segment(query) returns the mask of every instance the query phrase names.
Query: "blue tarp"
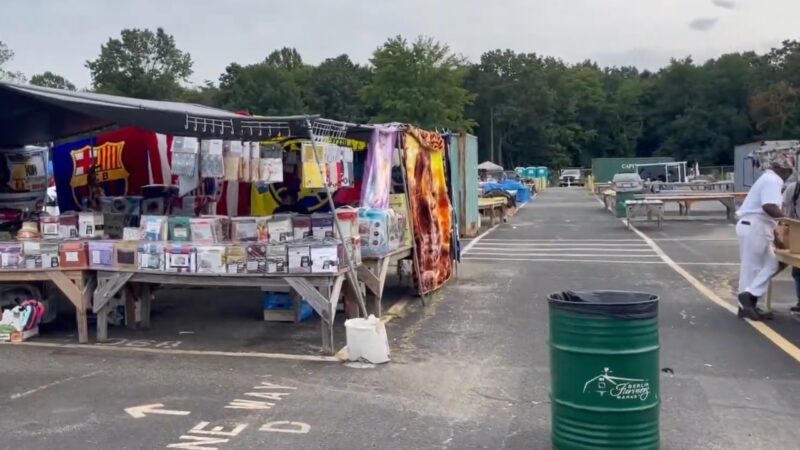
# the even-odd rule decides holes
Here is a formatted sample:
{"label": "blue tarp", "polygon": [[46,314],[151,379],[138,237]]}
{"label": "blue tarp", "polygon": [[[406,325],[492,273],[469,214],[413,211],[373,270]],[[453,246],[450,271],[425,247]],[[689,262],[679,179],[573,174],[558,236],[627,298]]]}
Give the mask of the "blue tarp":
{"label": "blue tarp", "polygon": [[531,194],[529,188],[525,185],[517,181],[511,180],[507,180],[497,183],[488,183],[484,185],[484,193],[493,190],[516,191],[516,202],[519,204],[530,202],[531,198]]}

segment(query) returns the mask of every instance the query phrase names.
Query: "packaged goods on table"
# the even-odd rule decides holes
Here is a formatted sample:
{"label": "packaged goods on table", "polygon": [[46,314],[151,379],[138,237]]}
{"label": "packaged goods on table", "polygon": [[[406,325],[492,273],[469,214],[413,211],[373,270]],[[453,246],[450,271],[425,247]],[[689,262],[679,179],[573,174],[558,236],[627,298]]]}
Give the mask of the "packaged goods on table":
{"label": "packaged goods on table", "polygon": [[165,264],[164,251],[164,244],[157,242],[144,242],[139,244],[138,250],[139,270],[160,271],[164,271]]}
{"label": "packaged goods on table", "polygon": [[56,239],[60,237],[59,228],[59,216],[40,216],[40,228],[42,235],[44,239]]}
{"label": "packaged goods on table", "polygon": [[390,239],[394,220],[394,214],[392,210],[384,209],[362,208],[359,211],[359,231],[361,239],[362,252],[363,256],[381,256],[389,253],[392,249],[392,245]]}
{"label": "packaged goods on table", "polygon": [[78,214],[79,228],[79,237],[88,239],[99,238],[103,237],[103,217],[102,213],[92,212],[81,212]]}
{"label": "packaged goods on table", "polygon": [[138,241],[142,239],[142,230],[138,227],[125,227],[123,230],[122,240],[127,241]]}
{"label": "packaged goods on table", "polygon": [[168,240],[178,242],[188,242],[192,241],[191,230],[191,224],[190,217],[178,216],[170,216],[168,219]]}
{"label": "packaged goods on table", "polygon": [[139,245],[137,242],[125,241],[115,242],[114,253],[115,268],[123,270],[136,270],[140,268],[138,254]]}
{"label": "packaged goods on table", "polygon": [[221,235],[218,235],[219,242],[226,241],[231,241],[232,237],[231,230],[231,218],[227,216],[223,215],[201,215],[200,218],[205,219],[214,219],[219,222],[219,226],[222,233]]}
{"label": "packaged goods on table", "polygon": [[60,256],[59,254],[60,266],[63,269],[87,269],[89,266],[88,249],[86,241],[65,241],[60,243]]}
{"label": "packaged goods on table", "polygon": [[405,194],[390,194],[390,208],[396,213],[398,225],[400,228],[400,241],[402,246],[412,246],[412,236],[410,230],[410,221],[409,219],[407,198]]}
{"label": "packaged goods on table", "polygon": [[231,219],[231,240],[235,242],[257,242],[258,240],[257,220],[253,217],[240,217]]}
{"label": "packaged goods on table", "polygon": [[226,255],[226,246],[222,245],[200,245],[195,246],[197,253],[197,273],[208,273],[219,274],[226,273],[226,267],[225,263]]}
{"label": "packaged goods on table", "polygon": [[27,269],[51,269],[59,267],[59,243],[50,241],[23,241],[23,247],[24,267]]}
{"label": "packaged goods on table", "polygon": [[301,241],[299,242],[294,242],[288,245],[287,244],[288,273],[311,273],[311,264],[310,243],[306,241]]}
{"label": "packaged goods on table", "polygon": [[[354,236],[354,237],[347,239],[343,241],[344,250],[350,255],[351,261],[354,267],[356,267],[362,264],[361,236]],[[343,255],[341,263],[343,265],[347,265],[347,257]]]}
{"label": "packaged goods on table", "polygon": [[268,222],[269,242],[272,243],[279,243],[293,240],[294,236],[292,221],[292,215],[288,214],[276,214],[271,217]]}
{"label": "packaged goods on table", "polygon": [[312,237],[312,220],[310,215],[301,215],[300,214],[292,216],[293,236],[295,240],[300,240],[310,238]]}
{"label": "packaged goods on table", "polygon": [[343,250],[341,241],[329,239],[319,242],[314,242],[310,247],[311,271],[314,273],[334,273],[338,272],[339,268],[340,257]]}
{"label": "packaged goods on table", "polygon": [[88,241],[89,263],[90,268],[97,269],[109,269],[114,268],[115,264],[114,257],[115,241]]}
{"label": "packaged goods on table", "polygon": [[0,242],[0,268],[5,269],[15,269],[24,268],[23,250],[23,246],[21,242]]}
{"label": "packaged goods on table", "polygon": [[247,250],[245,246],[241,244],[231,244],[227,246],[225,254],[225,264],[227,269],[227,273],[232,274],[242,274],[247,273]]}
{"label": "packaged goods on table", "polygon": [[202,217],[200,218],[190,218],[190,224],[192,241],[199,244],[213,244],[223,241],[223,234],[221,221],[216,218],[208,218]]}
{"label": "packaged goods on table", "polygon": [[335,228],[333,215],[330,213],[315,213],[311,215],[312,227],[312,238],[319,240],[334,238],[334,228]]}
{"label": "packaged goods on table", "polygon": [[336,236],[345,240],[359,235],[359,227],[358,210],[352,207],[344,206],[336,209],[336,215],[342,230],[342,236],[339,236],[338,230],[334,229]]}
{"label": "packaged goods on table", "polygon": [[71,239],[78,238],[78,215],[74,213],[67,213],[61,214],[58,218],[58,225],[59,237],[62,239]]}
{"label": "packaged goods on table", "polygon": [[246,246],[247,260],[247,273],[258,274],[262,274],[267,272],[267,244],[256,243],[258,244],[249,244]]}
{"label": "packaged goods on table", "polygon": [[288,273],[288,268],[287,249],[285,244],[269,244],[267,248],[267,273],[278,274]]}
{"label": "packaged goods on table", "polygon": [[257,242],[263,242],[265,243],[269,241],[269,233],[268,222],[271,217],[256,217]]}
{"label": "packaged goods on table", "polygon": [[166,272],[181,273],[192,273],[197,272],[197,251],[193,245],[185,243],[181,244],[177,243],[169,244],[164,247],[164,264]]}
{"label": "packaged goods on table", "polygon": [[152,241],[164,241],[167,237],[167,217],[163,216],[145,215],[141,218],[141,240]]}

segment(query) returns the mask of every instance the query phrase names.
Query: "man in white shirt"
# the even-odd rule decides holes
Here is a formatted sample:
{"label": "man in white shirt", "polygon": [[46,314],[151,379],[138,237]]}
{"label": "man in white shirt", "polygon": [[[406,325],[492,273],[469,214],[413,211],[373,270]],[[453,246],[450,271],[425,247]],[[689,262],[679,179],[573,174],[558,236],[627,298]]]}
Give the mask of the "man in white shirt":
{"label": "man in white shirt", "polygon": [[746,317],[752,320],[759,320],[760,316],[757,306],[758,298],[766,294],[770,280],[777,273],[779,265],[774,252],[774,243],[777,220],[783,216],[782,209],[783,200],[782,191],[784,180],[791,176],[793,161],[778,155],[769,161],[769,167],[758,179],[751,188],[737,213],[738,221],[736,226],[740,255],[740,275],[738,293],[740,316]]}

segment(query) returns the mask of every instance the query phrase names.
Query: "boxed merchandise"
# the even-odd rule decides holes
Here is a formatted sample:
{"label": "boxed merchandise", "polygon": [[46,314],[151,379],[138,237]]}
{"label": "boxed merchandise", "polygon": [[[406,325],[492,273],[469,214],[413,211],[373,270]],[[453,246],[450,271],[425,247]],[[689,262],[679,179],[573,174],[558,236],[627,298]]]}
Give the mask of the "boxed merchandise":
{"label": "boxed merchandise", "polygon": [[120,239],[123,235],[125,226],[127,226],[130,217],[123,214],[115,213],[103,213],[104,230],[107,237],[111,239]]}
{"label": "boxed merchandise", "polygon": [[299,240],[308,238],[312,237],[312,227],[311,229],[312,221],[310,215],[294,215],[292,217],[293,235],[294,239]]}
{"label": "boxed merchandise", "polygon": [[87,239],[102,238],[104,231],[104,220],[102,213],[94,212],[81,212],[78,214],[79,236],[81,238],[89,238]]}
{"label": "boxed merchandise", "polygon": [[67,241],[60,244],[60,252],[59,256],[60,266],[63,269],[86,269],[89,265],[89,260],[87,250],[87,243],[84,241]]}
{"label": "boxed merchandise", "polygon": [[119,196],[117,197],[103,197],[100,199],[103,216],[104,226],[104,234],[112,238],[117,239],[121,237],[123,232],[123,227],[138,227],[140,224],[142,201],[142,196]]}
{"label": "boxed merchandise", "polygon": [[60,237],[59,232],[59,225],[58,227],[59,220],[59,216],[40,216],[40,228],[42,235],[43,239],[55,239]]}
{"label": "boxed merchandise", "polygon": [[336,215],[341,228],[342,236],[339,236],[338,230],[335,230],[336,236],[346,240],[359,235],[359,229],[358,210],[351,207],[341,207],[336,209]]}
{"label": "boxed merchandise", "polygon": [[154,215],[145,215],[141,217],[140,236],[142,240],[151,241],[164,241],[167,237],[167,217]]}
{"label": "boxed merchandise", "polygon": [[265,243],[269,241],[269,235],[268,222],[271,217],[269,216],[262,217],[256,217],[256,221],[257,239],[258,242],[265,242]]}
{"label": "boxed merchandise", "polygon": [[397,217],[399,237],[400,244],[403,246],[412,246],[412,235],[410,231],[410,223],[409,219],[407,198],[405,194],[390,194],[390,207],[395,213]]}
{"label": "boxed merchandise", "polygon": [[310,244],[307,242],[298,242],[287,245],[287,251],[288,269],[289,273],[311,273],[311,263]]}
{"label": "boxed merchandise", "polygon": [[78,215],[74,213],[66,213],[58,216],[58,227],[59,237],[63,239],[71,239],[78,238]]}
{"label": "boxed merchandise", "polygon": [[[355,236],[351,238],[344,240],[343,245],[343,250],[349,254],[354,267],[356,267],[362,264],[361,240],[361,236]],[[341,258],[341,266],[347,266],[347,257],[343,254]]]}
{"label": "boxed merchandise", "polygon": [[114,249],[114,260],[116,268],[123,270],[139,270],[138,251],[139,244],[135,242],[127,242],[123,241],[121,242],[116,242]]}
{"label": "boxed merchandise", "polygon": [[179,242],[191,242],[190,218],[181,216],[171,216],[168,220],[168,240]]}
{"label": "boxed merchandise", "polygon": [[226,266],[225,262],[226,258],[226,247],[223,245],[202,245],[198,246],[195,246],[197,253],[197,273],[213,273],[217,274],[226,273]]}
{"label": "boxed merchandise", "polygon": [[169,244],[164,247],[164,266],[166,272],[183,273],[192,273],[197,271],[197,250],[190,244]]}
{"label": "boxed merchandise", "polygon": [[247,251],[245,246],[237,244],[233,244],[226,247],[225,258],[225,264],[227,269],[227,273],[232,274],[243,274],[247,272]]}
{"label": "boxed merchandise", "polygon": [[314,316],[314,310],[306,301],[301,299],[299,303],[299,311],[295,311],[295,304],[290,294],[283,292],[265,292],[264,301],[264,320],[275,322],[287,322],[304,321]]}
{"label": "boxed merchandise", "polygon": [[294,236],[292,221],[292,215],[288,214],[276,214],[271,217],[267,223],[270,243],[275,243],[291,241]]}
{"label": "boxed merchandise", "polygon": [[177,136],[173,138],[172,153],[172,174],[174,175],[194,177],[198,175],[198,163],[199,143],[197,138]]}
{"label": "boxed merchandise", "polygon": [[94,269],[109,269],[115,267],[114,258],[114,251],[115,243],[112,241],[88,241],[89,261],[89,266]]}
{"label": "boxed merchandise", "polygon": [[231,240],[235,242],[257,242],[258,238],[257,221],[255,217],[240,217],[231,219]]}
{"label": "boxed merchandise", "polygon": [[137,227],[125,227],[123,230],[122,240],[127,241],[136,241],[141,240],[141,229]]}
{"label": "boxed merchandise", "polygon": [[[302,145],[301,150],[302,169],[301,172],[301,187],[309,189],[320,189],[324,188],[326,184],[327,172],[324,167],[325,161],[325,156],[324,147],[321,145],[312,146],[311,142]],[[316,159],[315,156],[314,147],[316,147]]]}
{"label": "boxed merchandise", "polygon": [[140,270],[163,271],[165,267],[164,254],[164,244],[157,242],[148,242],[146,243],[140,243],[138,249],[138,256],[139,268]]}
{"label": "boxed merchandise", "polygon": [[236,182],[240,181],[240,175],[242,152],[241,141],[223,141],[223,148],[224,172],[223,180],[230,182]]}
{"label": "boxed merchandise", "polygon": [[312,235],[314,239],[320,240],[334,237],[334,229],[335,227],[333,215],[330,213],[315,213],[311,215],[312,227]]}
{"label": "boxed merchandise", "polygon": [[209,219],[216,219],[219,223],[220,228],[222,233],[220,238],[219,236],[220,241],[231,241],[231,218],[227,216],[223,215],[201,215],[200,218]]}
{"label": "boxed merchandise", "polygon": [[312,273],[335,273],[339,271],[340,259],[340,255],[343,250],[341,242],[334,240],[327,240],[320,242],[316,242],[310,246],[311,269]]}
{"label": "boxed merchandise", "polygon": [[285,244],[270,244],[267,248],[267,273],[276,274],[287,273],[288,271],[287,249]]}
{"label": "boxed merchandise", "polygon": [[259,142],[244,142],[243,145],[243,152],[249,149],[250,153],[250,182],[258,182],[260,178],[260,146]]}
{"label": "boxed merchandise", "polygon": [[13,269],[24,268],[23,249],[22,243],[18,242],[0,242],[0,268],[5,269]]}
{"label": "boxed merchandise", "polygon": [[221,178],[225,176],[225,171],[223,159],[223,141],[217,139],[201,140],[200,153],[200,175],[205,178]]}
{"label": "boxed merchandise", "polygon": [[247,273],[251,273],[262,274],[267,272],[267,245],[263,244],[250,244],[246,246],[247,261],[246,259],[246,269]]}
{"label": "boxed merchandise", "polygon": [[59,244],[56,242],[40,241],[24,241],[23,244],[24,265],[26,269],[50,269],[59,267]]}
{"label": "boxed merchandise", "polygon": [[[259,168],[259,179],[258,181],[266,183],[278,183],[283,182],[283,162],[282,158],[283,154],[283,147],[279,144],[275,144],[270,146],[261,147],[261,154]],[[259,143],[253,143],[257,145]]]}
{"label": "boxed merchandise", "polygon": [[193,242],[203,244],[212,244],[220,242],[223,240],[222,222],[216,218],[200,217],[202,218],[191,218],[190,221],[191,236]]}
{"label": "boxed merchandise", "polygon": [[390,229],[394,220],[394,214],[392,210],[365,208],[359,209],[359,233],[361,237],[362,253],[365,256],[379,256],[387,254],[391,251],[390,236],[391,232]]}

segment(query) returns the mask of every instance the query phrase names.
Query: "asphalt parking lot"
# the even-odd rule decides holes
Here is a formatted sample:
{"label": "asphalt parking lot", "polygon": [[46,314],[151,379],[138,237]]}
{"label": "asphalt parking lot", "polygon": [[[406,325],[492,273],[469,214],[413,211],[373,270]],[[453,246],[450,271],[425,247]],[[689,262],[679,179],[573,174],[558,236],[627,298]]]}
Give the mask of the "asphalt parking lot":
{"label": "asphalt parking lot", "polygon": [[[562,290],[613,289],[645,291],[659,295],[661,354],[661,400],[662,449],[795,449],[800,438],[800,365],[783,348],[706,296],[666,263],[652,246],[601,208],[594,198],[581,189],[549,189],[507,222],[467,245],[457,279],[422,304],[415,300],[405,315],[388,323],[393,362],[378,367],[321,360],[172,352],[168,348],[146,353],[121,346],[21,346],[1,345],[0,408],[10,413],[0,417],[3,447],[21,449],[286,448],[361,449],[549,449],[550,410],[547,294]],[[728,299],[732,279],[724,278],[735,262],[735,244],[699,239],[727,239],[733,228],[705,216],[703,221],[667,221],[662,232],[640,227],[665,252],[720,298]],[[778,314],[788,300],[776,292]],[[134,332],[146,340],[153,330]],[[171,311],[162,311],[166,323]]]}

